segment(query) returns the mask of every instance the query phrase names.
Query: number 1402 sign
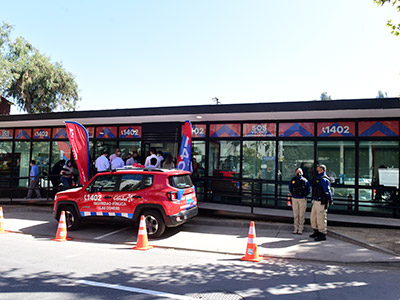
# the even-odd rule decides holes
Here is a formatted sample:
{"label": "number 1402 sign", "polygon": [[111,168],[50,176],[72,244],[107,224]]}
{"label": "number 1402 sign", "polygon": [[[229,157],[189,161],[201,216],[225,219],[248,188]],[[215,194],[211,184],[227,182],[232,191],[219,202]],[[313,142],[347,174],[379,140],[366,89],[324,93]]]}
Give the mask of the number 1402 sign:
{"label": "number 1402 sign", "polygon": [[333,123],[319,123],[318,126],[318,135],[321,136],[354,136],[354,130],[355,126],[352,122],[341,124],[335,123],[331,122]]}

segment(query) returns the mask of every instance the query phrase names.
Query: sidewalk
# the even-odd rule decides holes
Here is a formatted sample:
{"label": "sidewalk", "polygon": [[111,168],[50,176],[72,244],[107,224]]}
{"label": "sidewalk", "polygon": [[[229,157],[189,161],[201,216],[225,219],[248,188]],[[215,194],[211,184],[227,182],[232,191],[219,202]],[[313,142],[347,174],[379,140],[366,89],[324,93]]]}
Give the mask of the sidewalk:
{"label": "sidewalk", "polygon": [[[293,259],[330,263],[374,263],[394,265],[400,264],[400,256],[381,249],[370,247],[364,243],[345,238],[330,232],[327,241],[317,242],[307,236],[312,232],[308,225],[303,235],[293,235],[291,224],[278,223],[256,220],[255,224],[257,237],[258,252],[266,260],[270,257],[278,258]],[[166,248],[210,252],[225,254],[236,255],[240,258],[244,255],[246,248],[250,221],[245,219],[218,218],[201,215],[191,220],[182,226],[168,230],[164,237],[156,240],[150,240],[150,244],[159,248]],[[52,218],[50,206],[35,206],[12,205],[3,207],[5,230],[32,235],[36,238],[53,238],[57,228],[57,221]],[[137,227],[131,227],[131,223],[125,222],[116,226],[107,224],[84,226],[77,231],[68,232],[68,237],[75,241],[90,242],[99,242],[121,244],[132,246],[137,240]]]}

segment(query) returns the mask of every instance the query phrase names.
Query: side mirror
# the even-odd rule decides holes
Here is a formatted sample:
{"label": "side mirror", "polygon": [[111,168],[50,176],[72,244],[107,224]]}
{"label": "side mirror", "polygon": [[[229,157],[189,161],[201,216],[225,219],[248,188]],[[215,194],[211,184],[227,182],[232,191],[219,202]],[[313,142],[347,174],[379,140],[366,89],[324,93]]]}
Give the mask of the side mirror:
{"label": "side mirror", "polygon": [[93,186],[90,185],[86,187],[86,191],[89,193],[92,193],[93,191]]}

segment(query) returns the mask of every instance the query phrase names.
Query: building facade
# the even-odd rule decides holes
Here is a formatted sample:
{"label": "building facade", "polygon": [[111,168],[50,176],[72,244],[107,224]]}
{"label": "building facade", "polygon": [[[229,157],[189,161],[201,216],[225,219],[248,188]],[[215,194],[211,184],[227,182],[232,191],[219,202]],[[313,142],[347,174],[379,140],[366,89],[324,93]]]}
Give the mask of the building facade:
{"label": "building facade", "polygon": [[[298,166],[303,168],[306,177],[312,182],[315,174],[314,168],[318,164],[325,164],[332,183],[335,204],[330,211],[350,214],[400,217],[399,190],[399,141],[400,102],[397,98],[373,99],[217,105],[72,112],[26,115],[0,116],[0,198],[13,200],[25,196],[28,187],[29,161],[35,159],[40,167],[42,196],[51,198],[58,189],[51,184],[51,173],[53,165],[61,159],[73,159],[64,123],[65,119],[79,122],[87,128],[90,135],[90,151],[93,161],[106,149],[111,153],[119,146],[124,156],[137,150],[143,163],[151,147],[177,158],[183,123],[189,119],[193,125],[193,178],[200,201],[224,203],[252,207],[287,208],[289,198],[288,184]],[[77,170],[74,182],[79,183]]]}

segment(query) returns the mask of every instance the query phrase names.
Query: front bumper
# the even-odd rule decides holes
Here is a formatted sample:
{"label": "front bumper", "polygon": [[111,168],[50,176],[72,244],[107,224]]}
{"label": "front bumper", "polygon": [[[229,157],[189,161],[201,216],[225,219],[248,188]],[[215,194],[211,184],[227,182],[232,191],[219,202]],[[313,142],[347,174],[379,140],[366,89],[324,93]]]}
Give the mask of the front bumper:
{"label": "front bumper", "polygon": [[175,227],[180,225],[184,223],[190,219],[194,217],[198,214],[198,208],[197,206],[184,211],[182,211],[177,214],[169,216],[166,216],[166,218],[165,222],[167,227]]}

